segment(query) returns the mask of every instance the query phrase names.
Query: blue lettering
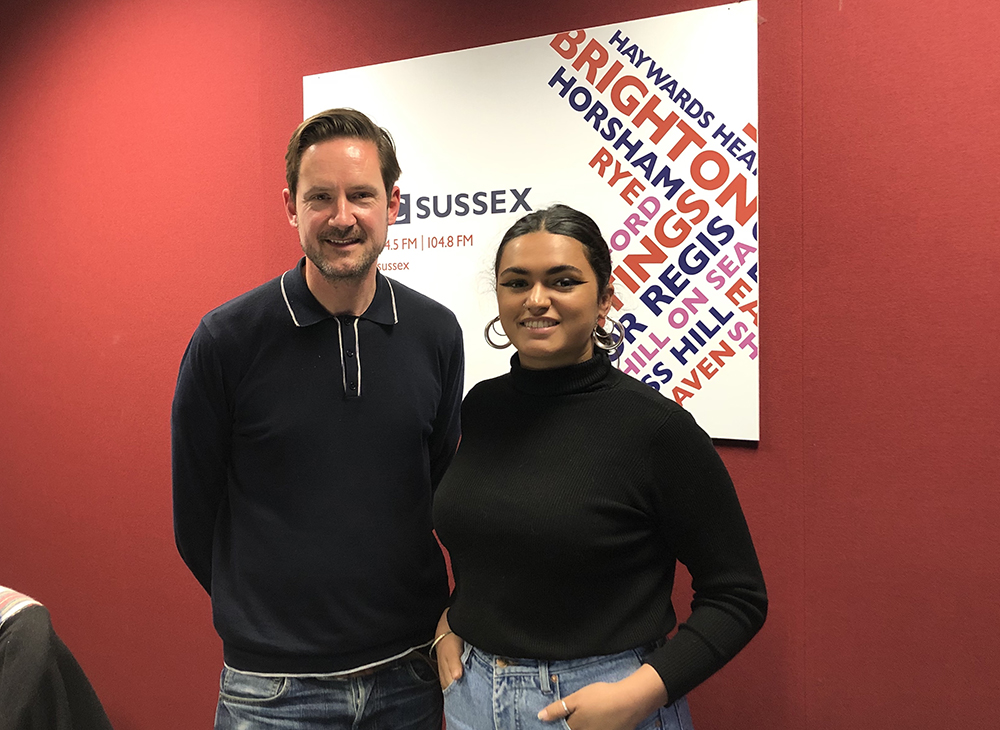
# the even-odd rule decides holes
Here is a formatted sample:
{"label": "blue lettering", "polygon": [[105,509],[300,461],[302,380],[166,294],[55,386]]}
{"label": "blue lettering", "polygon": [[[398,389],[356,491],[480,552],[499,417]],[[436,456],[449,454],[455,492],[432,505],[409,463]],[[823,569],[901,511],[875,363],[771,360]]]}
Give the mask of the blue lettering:
{"label": "blue lettering", "polygon": [[[592,101],[592,97],[589,91],[585,88],[581,86],[577,86],[572,92],[569,97],[569,105],[576,111],[583,111],[589,107]],[[582,98],[582,102],[577,100]]]}
{"label": "blue lettering", "polygon": [[558,83],[563,89],[559,92],[560,97],[565,97],[568,92],[575,85],[576,81],[575,77],[571,77],[567,80],[564,75],[565,67],[560,67],[553,76],[548,83],[549,87],[553,87]]}
{"label": "blue lettering", "polygon": [[686,279],[681,280],[681,272],[677,271],[673,265],[669,264],[659,276],[658,278],[674,296],[678,296],[690,284],[690,280]]}
{"label": "blue lettering", "polygon": [[629,313],[621,317],[620,322],[623,328],[625,340],[630,344],[634,343],[636,339],[636,335],[632,331],[644,332],[647,328],[647,326],[639,322],[633,314]]}
{"label": "blue lettering", "polygon": [[691,243],[682,251],[679,260],[680,269],[686,274],[693,275],[700,273],[711,259],[702,250],[698,249],[696,243]]}
{"label": "blue lettering", "polygon": [[430,210],[428,206],[429,197],[419,197],[416,202],[416,206],[418,210],[417,219],[423,219],[428,218],[430,214]]}
{"label": "blue lettering", "polygon": [[670,201],[684,185],[684,180],[681,178],[674,179],[670,177],[671,173],[670,166],[665,164],[655,178],[650,181],[653,186],[663,184],[668,189],[664,197]]}
{"label": "blue lettering", "polygon": [[658,67],[653,63],[651,61],[649,70],[647,72],[647,78],[652,80],[653,86],[658,86],[671,78],[671,74],[663,74],[663,67]]}
{"label": "blue lettering", "polygon": [[620,30],[616,30],[609,41],[609,45],[617,45],[620,51],[622,52],[631,39],[627,36],[622,37]]}
{"label": "blue lettering", "polygon": [[613,145],[614,149],[618,150],[625,146],[628,150],[625,159],[630,161],[632,157],[643,145],[643,141],[637,138],[634,144],[629,144],[628,140],[631,138],[631,130],[625,129],[618,138]]}
{"label": "blue lettering", "polygon": [[660,286],[653,284],[642,293],[639,297],[641,301],[645,304],[654,315],[659,316],[665,310],[659,304],[669,305],[674,299],[672,296],[666,295]]}
{"label": "blue lettering", "polygon": [[609,141],[615,138],[623,126],[624,124],[618,117],[610,117],[604,131],[600,134],[603,138]]}
{"label": "blue lettering", "polygon": [[433,205],[434,213],[436,217],[446,217],[451,214],[452,200],[452,196],[450,195],[447,196],[447,207],[444,212],[440,212],[438,208],[438,196],[435,195],[433,198]]}
{"label": "blue lettering", "polygon": [[505,203],[505,190],[496,190],[491,192],[492,214],[505,213],[506,211],[504,207]]}
{"label": "blue lettering", "polygon": [[595,131],[600,131],[600,122],[608,118],[609,112],[607,107],[601,102],[597,100],[584,117],[584,122],[593,120],[592,125]]}

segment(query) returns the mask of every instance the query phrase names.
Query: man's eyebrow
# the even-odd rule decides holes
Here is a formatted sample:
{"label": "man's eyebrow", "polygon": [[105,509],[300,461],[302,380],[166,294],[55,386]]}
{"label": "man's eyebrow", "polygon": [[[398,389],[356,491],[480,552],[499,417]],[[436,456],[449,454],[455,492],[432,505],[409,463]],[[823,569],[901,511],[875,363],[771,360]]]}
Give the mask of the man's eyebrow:
{"label": "man's eyebrow", "polygon": [[[321,183],[317,183],[302,189],[305,193],[322,192],[326,192],[339,189],[338,185],[326,185]],[[348,192],[356,192],[361,191],[378,193],[380,189],[377,185],[363,183],[345,187]]]}
{"label": "man's eyebrow", "polygon": [[321,185],[312,185],[307,187],[301,188],[303,195],[318,192],[325,192],[331,189],[330,187]]}

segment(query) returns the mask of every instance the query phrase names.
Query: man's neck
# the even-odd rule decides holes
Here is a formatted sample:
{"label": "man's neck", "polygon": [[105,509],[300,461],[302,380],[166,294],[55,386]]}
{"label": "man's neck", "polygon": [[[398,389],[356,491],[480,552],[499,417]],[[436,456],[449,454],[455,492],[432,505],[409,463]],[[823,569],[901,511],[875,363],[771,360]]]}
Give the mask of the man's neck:
{"label": "man's neck", "polygon": [[329,281],[307,258],[305,266],[305,277],[308,288],[323,307],[332,314],[339,315],[350,314],[358,317],[365,312],[373,300],[376,289],[376,267],[373,263],[369,273],[362,278]]}

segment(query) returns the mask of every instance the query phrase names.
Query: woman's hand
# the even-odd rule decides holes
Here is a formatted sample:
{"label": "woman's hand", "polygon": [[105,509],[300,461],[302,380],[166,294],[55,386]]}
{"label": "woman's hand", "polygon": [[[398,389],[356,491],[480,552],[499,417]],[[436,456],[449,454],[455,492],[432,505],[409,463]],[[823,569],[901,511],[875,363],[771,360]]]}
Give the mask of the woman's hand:
{"label": "woman's hand", "polygon": [[649,665],[644,664],[634,673],[625,679],[612,683],[599,682],[589,685],[557,702],[552,703],[539,712],[539,720],[552,722],[565,718],[571,730],[633,730],[639,722],[668,701],[667,693],[657,672]]}
{"label": "woman's hand", "polygon": [[435,635],[436,646],[434,652],[437,662],[439,678],[442,690],[461,677],[463,672],[461,657],[464,647],[464,641],[451,631],[447,618],[448,609],[445,609],[439,621]]}

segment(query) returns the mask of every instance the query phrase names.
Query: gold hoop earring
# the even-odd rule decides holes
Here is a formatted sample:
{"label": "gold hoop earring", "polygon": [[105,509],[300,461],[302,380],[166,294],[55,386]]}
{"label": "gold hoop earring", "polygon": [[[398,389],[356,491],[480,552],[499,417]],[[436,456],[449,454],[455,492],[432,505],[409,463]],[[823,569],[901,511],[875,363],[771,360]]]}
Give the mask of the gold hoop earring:
{"label": "gold hoop earring", "polygon": [[[618,348],[625,340],[625,330],[622,324],[608,316],[605,317],[606,324],[610,323],[613,331],[609,332],[600,326],[595,326],[592,337],[596,346],[605,351],[612,351]],[[617,339],[614,337],[617,333]]]}
{"label": "gold hoop earring", "polygon": [[495,349],[501,350],[507,348],[512,344],[509,340],[504,344],[496,344],[491,338],[491,334],[498,337],[502,336],[506,337],[506,333],[496,331],[495,326],[500,321],[500,317],[498,316],[488,322],[484,330],[484,337],[488,345]]}

